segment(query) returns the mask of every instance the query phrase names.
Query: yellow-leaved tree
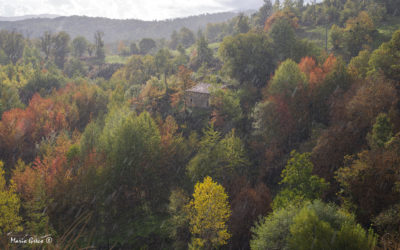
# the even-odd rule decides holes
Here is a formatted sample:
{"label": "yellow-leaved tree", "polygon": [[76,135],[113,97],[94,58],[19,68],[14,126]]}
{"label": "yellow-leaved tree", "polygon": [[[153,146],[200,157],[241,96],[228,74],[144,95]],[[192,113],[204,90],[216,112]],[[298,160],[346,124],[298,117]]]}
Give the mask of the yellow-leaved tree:
{"label": "yellow-leaved tree", "polygon": [[9,233],[13,233],[22,231],[22,227],[21,225],[22,218],[19,216],[20,200],[18,196],[15,191],[16,188],[13,182],[11,181],[8,189],[6,183],[4,176],[3,162],[0,161],[0,243],[3,247],[7,248],[8,241],[7,234]]}
{"label": "yellow-leaved tree", "polygon": [[193,198],[188,205],[190,220],[190,229],[192,236],[192,242],[189,249],[213,249],[226,244],[228,239],[232,236],[228,233],[227,222],[231,213],[228,201],[228,196],[225,192],[224,187],[213,181],[211,177],[207,176],[202,183],[196,183]]}

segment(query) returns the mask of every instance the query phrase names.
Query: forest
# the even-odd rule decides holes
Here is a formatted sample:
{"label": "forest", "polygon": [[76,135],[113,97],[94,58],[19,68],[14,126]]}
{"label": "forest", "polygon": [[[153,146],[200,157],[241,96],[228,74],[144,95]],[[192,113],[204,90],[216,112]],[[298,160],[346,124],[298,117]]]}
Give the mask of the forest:
{"label": "forest", "polygon": [[226,21],[238,15],[238,13],[230,12],[223,13],[207,14],[165,20],[153,21],[145,21],[134,19],[112,19],[101,17],[75,16],[58,16],[51,18],[36,16],[22,20],[10,21],[0,19],[0,29],[5,29],[11,31],[15,30],[27,37],[32,38],[40,38],[44,32],[49,32],[56,33],[62,30],[69,34],[72,39],[78,36],[82,36],[90,40],[93,36],[93,30],[100,29],[105,35],[103,39],[107,43],[117,42],[121,40],[130,41],[139,40],[143,38],[148,38],[159,39],[163,38],[167,39],[173,31],[185,27],[192,30],[204,29],[208,23],[218,23]]}
{"label": "forest", "polygon": [[107,44],[100,26],[88,40],[84,35],[73,36],[64,31],[44,31],[40,37],[28,37],[15,30],[0,30],[0,249],[275,249],[400,250],[400,3],[396,0],[324,0],[318,3],[305,3],[301,0],[266,1],[255,14],[241,14],[223,22],[211,23],[199,30],[180,28],[164,39],[143,38],[136,41],[121,40],[113,45]]}

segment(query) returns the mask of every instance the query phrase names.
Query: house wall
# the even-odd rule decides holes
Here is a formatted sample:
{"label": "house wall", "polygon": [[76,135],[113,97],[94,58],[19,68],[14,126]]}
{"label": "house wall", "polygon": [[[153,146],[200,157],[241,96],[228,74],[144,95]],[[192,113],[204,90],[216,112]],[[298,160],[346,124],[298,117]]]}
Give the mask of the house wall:
{"label": "house wall", "polygon": [[186,98],[185,96],[186,102],[186,106],[189,107],[193,107],[208,108],[209,106],[209,100],[210,94],[203,93],[187,92],[186,93]]}

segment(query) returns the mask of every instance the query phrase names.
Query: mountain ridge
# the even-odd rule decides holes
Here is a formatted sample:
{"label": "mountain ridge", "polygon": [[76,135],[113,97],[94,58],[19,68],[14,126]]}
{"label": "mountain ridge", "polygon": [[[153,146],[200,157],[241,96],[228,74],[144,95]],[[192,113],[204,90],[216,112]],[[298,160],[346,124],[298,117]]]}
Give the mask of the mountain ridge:
{"label": "mountain ridge", "polygon": [[[200,29],[204,29],[208,23],[213,23],[224,22],[238,15],[240,12],[222,12],[213,14],[205,14],[194,16],[156,21],[146,21],[135,19],[113,19],[102,17],[74,16],[60,16],[52,18],[34,18],[12,21],[0,21],[0,29],[10,30],[14,30],[21,33],[25,36],[31,38],[37,38],[41,36],[47,31],[54,33],[61,31],[65,31],[73,38],[77,36],[83,36],[93,42],[93,35],[98,30],[104,32],[104,42],[111,43],[123,40],[139,40],[143,38],[151,38],[156,39],[165,38],[169,38],[174,30],[178,30],[183,27],[187,27],[193,31]],[[244,13],[250,14],[252,12],[248,11]]]}
{"label": "mountain ridge", "polygon": [[20,21],[30,19],[35,19],[42,18],[40,19],[47,18],[52,19],[58,17],[60,17],[60,15],[52,14],[41,14],[39,15],[31,15],[13,16],[0,16],[0,21],[9,21],[11,22],[16,21]]}

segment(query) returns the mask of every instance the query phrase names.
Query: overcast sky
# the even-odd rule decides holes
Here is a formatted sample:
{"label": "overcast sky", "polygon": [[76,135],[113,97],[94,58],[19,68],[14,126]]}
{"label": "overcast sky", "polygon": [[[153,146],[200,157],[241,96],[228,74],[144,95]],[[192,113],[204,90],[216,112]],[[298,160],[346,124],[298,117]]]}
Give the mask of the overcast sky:
{"label": "overcast sky", "polygon": [[70,15],[75,15],[98,16],[111,18],[124,19],[158,20],[195,15],[206,13],[212,13],[237,10],[242,10],[257,9],[263,4],[263,0],[0,0],[0,16],[15,16],[45,14]]}

